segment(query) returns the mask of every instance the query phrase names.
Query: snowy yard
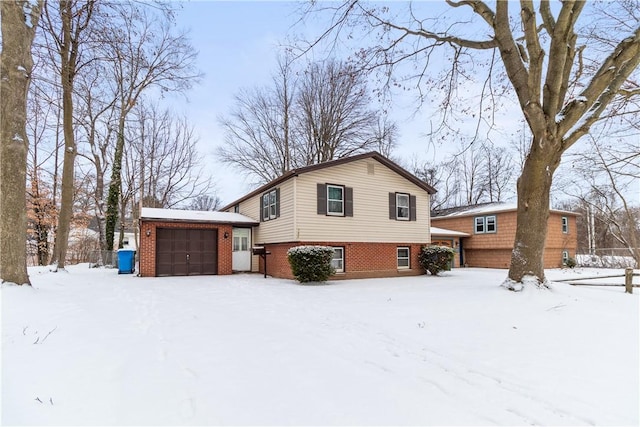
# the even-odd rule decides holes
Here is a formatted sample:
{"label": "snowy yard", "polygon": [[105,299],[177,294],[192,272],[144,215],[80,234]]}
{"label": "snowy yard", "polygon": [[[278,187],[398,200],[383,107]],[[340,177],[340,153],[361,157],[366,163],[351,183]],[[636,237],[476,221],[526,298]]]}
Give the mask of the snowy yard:
{"label": "snowy yard", "polygon": [[[51,273],[44,269],[30,269],[33,288],[2,285],[2,424],[113,425],[391,425],[639,425],[639,288],[630,296],[620,287],[576,287],[555,282],[552,291],[529,289],[517,294],[498,287],[507,274],[505,270],[457,269],[440,277],[418,277],[340,281],[321,286],[303,286],[291,281],[246,275],[175,278],[142,278],[84,265],[70,267],[68,273]],[[591,272],[551,270],[549,279],[570,278]]]}

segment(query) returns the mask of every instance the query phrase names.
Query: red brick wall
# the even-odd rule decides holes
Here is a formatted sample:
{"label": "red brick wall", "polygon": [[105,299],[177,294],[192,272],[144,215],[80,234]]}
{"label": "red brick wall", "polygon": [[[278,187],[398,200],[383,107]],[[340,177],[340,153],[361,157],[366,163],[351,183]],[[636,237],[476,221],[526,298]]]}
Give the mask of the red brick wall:
{"label": "red brick wall", "polygon": [[[139,271],[141,276],[146,277],[154,277],[156,274],[156,228],[208,229],[218,229],[218,274],[223,275],[232,274],[232,226],[224,224],[191,223],[179,222],[143,221],[141,223],[141,233],[139,253]],[[228,238],[224,238],[224,232],[228,233]],[[146,235],[147,231],[151,232],[149,236]]]}
{"label": "red brick wall", "polygon": [[[464,263],[470,267],[509,268],[511,253],[515,238],[517,211],[496,213],[497,229],[496,233],[475,234],[474,216],[467,216],[444,218],[431,217],[432,226],[468,233],[472,236],[463,239]],[[556,268],[562,266],[562,251],[566,249],[571,257],[576,257],[577,241],[576,216],[551,211],[548,222],[547,237],[545,245],[544,264],[545,268]],[[562,233],[562,216],[567,216],[569,223],[569,233]]]}
{"label": "red brick wall", "polygon": [[[287,250],[293,246],[314,245],[344,247],[344,262],[345,272],[332,276],[330,280],[342,279],[403,276],[424,274],[418,263],[418,254],[422,244],[386,243],[311,242],[297,242],[293,243],[265,244],[266,250],[272,253],[267,258],[267,274],[274,277],[294,279],[287,258]],[[397,251],[397,247],[410,247],[410,269],[397,269]],[[264,264],[261,258],[259,271],[264,274]]]}

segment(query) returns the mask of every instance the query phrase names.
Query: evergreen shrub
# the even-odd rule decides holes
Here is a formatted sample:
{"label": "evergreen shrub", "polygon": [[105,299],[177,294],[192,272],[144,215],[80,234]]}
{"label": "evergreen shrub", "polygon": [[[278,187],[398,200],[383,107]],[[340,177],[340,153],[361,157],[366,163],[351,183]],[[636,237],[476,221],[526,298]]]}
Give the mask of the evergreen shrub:
{"label": "evergreen shrub", "polygon": [[433,246],[424,246],[422,247],[418,257],[420,265],[423,269],[432,275],[436,275],[442,271],[450,269],[451,264],[453,261],[455,253],[454,249],[448,247],[432,245]]}
{"label": "evergreen shrub", "polygon": [[331,264],[334,252],[333,247],[321,246],[298,246],[289,249],[287,253],[288,260],[292,270],[293,275],[300,283],[317,282],[325,282],[331,275],[335,274],[335,270]]}

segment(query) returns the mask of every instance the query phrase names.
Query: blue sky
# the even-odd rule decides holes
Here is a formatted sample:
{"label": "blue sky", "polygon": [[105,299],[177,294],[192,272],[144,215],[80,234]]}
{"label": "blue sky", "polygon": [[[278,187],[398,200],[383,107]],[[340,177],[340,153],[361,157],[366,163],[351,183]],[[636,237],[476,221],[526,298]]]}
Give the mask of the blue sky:
{"label": "blue sky", "polygon": [[[301,4],[296,2],[254,1],[184,1],[176,22],[179,27],[189,29],[193,44],[199,52],[198,65],[204,76],[201,84],[188,93],[188,103],[177,99],[171,101],[176,112],[186,114],[200,139],[200,148],[207,168],[214,171],[213,176],[217,183],[218,195],[226,205],[251,190],[250,184],[237,171],[216,162],[214,153],[215,147],[223,143],[223,134],[218,125],[218,117],[229,113],[233,105],[233,97],[240,89],[270,84],[271,74],[275,71],[278,46],[285,41],[288,35],[305,31],[314,36],[327,27],[317,20],[312,21],[316,28],[293,26],[299,18],[297,11]],[[430,145],[424,135],[428,130],[429,105],[416,114],[412,98],[395,97],[396,103],[391,112],[391,118],[395,120],[400,130],[398,146],[394,154],[408,164],[413,156],[431,160],[449,151],[448,147],[442,146],[429,150]],[[422,3],[433,11],[435,3]]]}
{"label": "blue sky", "polygon": [[296,4],[284,2],[206,1],[182,2],[182,9],[177,16],[178,26],[189,29],[193,44],[199,52],[198,65],[204,76],[201,84],[188,93],[188,102],[176,100],[173,108],[186,114],[200,138],[200,146],[208,168],[215,168],[214,178],[217,182],[218,194],[226,204],[240,197],[250,190],[249,184],[235,171],[215,162],[214,150],[216,146],[223,143],[223,135],[219,129],[217,119],[231,110],[234,96],[240,89],[268,84],[275,67],[278,46],[285,38],[296,18],[295,12]]}

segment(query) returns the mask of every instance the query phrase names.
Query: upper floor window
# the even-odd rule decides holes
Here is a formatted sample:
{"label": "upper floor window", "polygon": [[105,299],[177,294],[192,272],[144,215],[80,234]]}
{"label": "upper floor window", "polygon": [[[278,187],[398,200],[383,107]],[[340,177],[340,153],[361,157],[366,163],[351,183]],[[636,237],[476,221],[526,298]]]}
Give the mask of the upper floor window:
{"label": "upper floor window", "polygon": [[234,205],[234,213],[239,213],[240,211],[239,204],[235,204],[237,205]]}
{"label": "upper floor window", "polygon": [[396,219],[401,220],[410,220],[410,199],[409,194],[396,193]]}
{"label": "upper floor window", "polygon": [[416,212],[416,196],[405,193],[389,193],[389,219],[395,220],[416,221],[417,217]]}
{"label": "upper floor window", "polygon": [[344,187],[340,186],[332,185],[327,185],[327,215],[337,215],[341,216],[344,215]]}
{"label": "upper floor window", "polygon": [[497,233],[497,220],[495,215],[488,215],[490,216],[474,217],[474,229],[476,234],[491,233]]}
{"label": "upper floor window", "polygon": [[277,188],[265,193],[261,197],[262,202],[261,205],[261,220],[266,221],[274,219],[279,216],[279,188]]}
{"label": "upper floor window", "polygon": [[342,216],[349,217],[353,216],[353,188],[335,184],[331,184],[317,183],[317,213],[322,215],[337,216]]}
{"label": "upper floor window", "polygon": [[569,226],[568,217],[564,217],[563,215],[562,220],[562,232],[564,233],[568,233],[569,231]]}

